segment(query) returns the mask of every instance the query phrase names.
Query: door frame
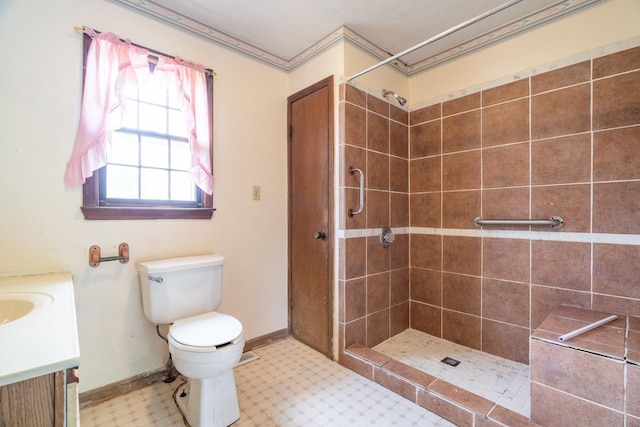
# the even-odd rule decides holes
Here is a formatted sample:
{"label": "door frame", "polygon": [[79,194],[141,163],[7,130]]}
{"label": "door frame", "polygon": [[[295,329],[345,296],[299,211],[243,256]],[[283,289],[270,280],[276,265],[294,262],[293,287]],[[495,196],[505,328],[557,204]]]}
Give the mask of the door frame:
{"label": "door frame", "polygon": [[332,359],[334,358],[334,349],[335,345],[334,338],[334,300],[334,262],[334,249],[336,240],[335,231],[335,215],[334,211],[335,183],[334,177],[335,173],[334,154],[335,145],[334,126],[334,76],[331,75],[291,95],[287,99],[287,176],[288,180],[287,201],[288,206],[287,217],[288,236],[287,240],[288,250],[288,289],[287,305],[288,311],[288,325],[289,335],[293,334],[292,319],[292,290],[291,245],[292,225],[291,221],[292,213],[291,193],[292,171],[291,159],[292,137],[292,121],[291,104],[296,101],[323,88],[328,88],[328,119],[327,123],[328,131],[327,151],[328,171],[328,187],[329,191],[327,208],[328,212],[327,225],[327,237],[328,241],[327,248],[327,282],[326,286],[328,327],[326,331],[329,345],[328,351],[325,355]]}

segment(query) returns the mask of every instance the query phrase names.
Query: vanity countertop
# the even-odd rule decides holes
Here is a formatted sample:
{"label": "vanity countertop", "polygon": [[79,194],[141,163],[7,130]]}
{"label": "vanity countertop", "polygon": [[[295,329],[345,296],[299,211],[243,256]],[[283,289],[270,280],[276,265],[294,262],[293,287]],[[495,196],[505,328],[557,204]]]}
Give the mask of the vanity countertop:
{"label": "vanity countertop", "polygon": [[80,355],[72,275],[68,273],[46,274],[4,278],[0,278],[0,294],[23,293],[39,293],[51,296],[51,303],[33,310],[23,317],[0,325],[0,386],[78,366]]}

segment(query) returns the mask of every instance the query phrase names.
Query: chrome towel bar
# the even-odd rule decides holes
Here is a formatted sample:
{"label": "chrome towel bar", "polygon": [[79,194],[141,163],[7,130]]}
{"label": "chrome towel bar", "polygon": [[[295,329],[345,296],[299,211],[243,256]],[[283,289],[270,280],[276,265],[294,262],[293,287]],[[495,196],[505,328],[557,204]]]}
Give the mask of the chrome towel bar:
{"label": "chrome towel bar", "polygon": [[359,207],[355,212],[352,208],[348,210],[348,217],[352,217],[359,214],[363,211],[364,205],[364,178],[363,173],[361,169],[350,166],[349,168],[349,172],[352,176],[356,172],[360,173],[359,192]]}
{"label": "chrome towel bar", "polygon": [[554,216],[548,219],[484,219],[481,217],[477,217],[473,220],[475,225],[481,227],[484,225],[522,225],[526,226],[531,225],[548,225],[556,229],[560,228],[564,225],[564,221],[562,217]]}

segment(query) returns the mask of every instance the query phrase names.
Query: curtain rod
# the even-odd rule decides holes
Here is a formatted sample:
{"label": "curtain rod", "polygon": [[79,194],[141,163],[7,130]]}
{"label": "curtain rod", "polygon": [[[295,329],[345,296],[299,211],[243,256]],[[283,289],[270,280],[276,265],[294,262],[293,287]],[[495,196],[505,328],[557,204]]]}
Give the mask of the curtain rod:
{"label": "curtain rod", "polygon": [[348,82],[394,60],[434,42],[481,20],[505,9],[523,0],[512,0],[500,6],[499,6],[473,18],[455,26],[408,49],[390,57],[366,69],[355,74],[347,79]]}
{"label": "curtain rod", "polygon": [[[152,59],[158,59],[154,55],[162,56],[173,59],[176,59],[176,57],[172,55],[167,54],[129,41],[131,45],[147,50],[152,54],[148,56]],[[75,26],[74,31],[78,33],[86,33],[84,26]],[[215,77],[217,74],[213,69],[209,68],[205,68],[206,73]],[[101,32],[93,29],[92,30],[99,34]],[[125,39],[120,38],[121,41],[125,42]]]}

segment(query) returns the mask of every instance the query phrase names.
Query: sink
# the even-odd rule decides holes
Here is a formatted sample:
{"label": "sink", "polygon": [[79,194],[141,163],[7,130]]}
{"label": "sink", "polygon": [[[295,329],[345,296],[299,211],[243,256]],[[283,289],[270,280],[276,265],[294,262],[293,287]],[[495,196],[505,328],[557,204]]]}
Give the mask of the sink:
{"label": "sink", "polygon": [[51,296],[45,293],[33,292],[7,292],[5,293],[0,293],[0,326],[22,318],[34,311],[42,308],[50,304],[54,300]]}

